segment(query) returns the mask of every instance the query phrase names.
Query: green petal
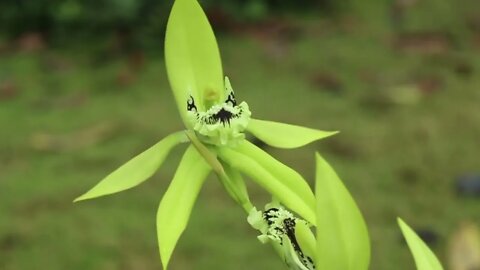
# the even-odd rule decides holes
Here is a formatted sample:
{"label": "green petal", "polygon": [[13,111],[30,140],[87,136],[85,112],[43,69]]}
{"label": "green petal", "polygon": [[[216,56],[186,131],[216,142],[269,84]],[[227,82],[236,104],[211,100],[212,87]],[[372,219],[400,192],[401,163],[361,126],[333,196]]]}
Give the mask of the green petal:
{"label": "green petal", "polygon": [[157,234],[158,238],[160,255],[164,270],[166,270],[171,256],[177,242],[187,225],[194,203],[207,176],[210,171],[210,167],[199,154],[193,146],[190,146],[185,153],[176,172],[172,181],[162,199],[157,214]]}
{"label": "green petal", "polygon": [[296,212],[306,220],[314,224],[315,222],[315,212],[312,207],[304,197],[303,193],[299,194],[290,186],[288,181],[286,181],[284,177],[277,178],[269,171],[261,165],[259,160],[254,159],[254,157],[242,154],[229,148],[223,147],[218,149],[219,156],[224,162],[229,164],[229,165],[247,175],[274,196],[287,207]]}
{"label": "green petal", "polygon": [[337,131],[323,131],[299,126],[263,120],[251,119],[247,128],[248,131],[261,140],[272,146],[280,148],[295,148],[303,146],[317,140],[331,136],[339,132]]}
{"label": "green petal", "polygon": [[94,198],[119,192],[136,186],[152,176],[161,165],[172,148],[186,139],[184,132],[177,132],[166,137],[150,148],[135,157],[110,174],[89,191],[74,200],[75,202]]}
{"label": "green petal", "polygon": [[407,241],[409,247],[414,257],[415,263],[418,270],[443,270],[443,268],[439,261],[434,254],[415,232],[405,223],[402,219],[398,218],[398,223],[401,229],[403,234]]}
{"label": "green petal", "polygon": [[224,99],[223,75],[219,50],[217,44],[213,31],[204,12],[196,0],[176,0],[174,4],[169,18],[166,32],[165,47],[165,54],[168,77],[183,120],[187,123],[186,108],[187,98],[192,95],[199,110],[205,111],[204,104],[213,103]]}
{"label": "green petal", "polygon": [[297,254],[292,242],[287,240],[289,238],[285,236],[283,236],[283,244],[279,246],[279,244],[274,244],[276,250],[282,250],[283,252],[283,259],[288,267],[292,270],[311,270],[305,266],[304,266],[299,257]]}
{"label": "green petal", "polygon": [[246,185],[243,178],[240,173],[240,172],[232,168],[227,164],[222,164],[224,169],[225,169],[225,173],[226,177],[219,177],[219,179],[222,183],[229,194],[247,213],[253,208],[253,206],[250,201]]}
{"label": "green petal", "polygon": [[278,179],[285,185],[301,197],[302,197],[313,213],[315,208],[315,197],[310,187],[305,179],[297,172],[274,158],[270,155],[258,147],[248,141],[244,140],[235,148],[236,151],[255,160],[258,164],[264,168],[277,179]]}
{"label": "green petal", "polygon": [[297,222],[295,228],[295,235],[299,245],[302,250],[306,255],[311,257],[311,258],[315,259],[314,257],[316,253],[316,240],[314,235],[309,226],[303,222]]}
{"label": "green petal", "polygon": [[370,245],[368,233],[366,225],[361,213],[352,197],[335,172],[325,160],[317,153],[316,158],[317,168],[316,179],[317,215],[317,256],[316,254],[317,269],[342,270],[367,270],[369,265],[370,257]]}

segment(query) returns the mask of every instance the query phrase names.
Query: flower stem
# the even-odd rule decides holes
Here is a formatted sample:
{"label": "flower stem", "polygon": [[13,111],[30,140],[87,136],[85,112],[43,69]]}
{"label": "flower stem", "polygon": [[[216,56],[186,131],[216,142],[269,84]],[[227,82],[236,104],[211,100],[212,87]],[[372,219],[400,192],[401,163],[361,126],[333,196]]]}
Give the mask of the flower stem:
{"label": "flower stem", "polygon": [[227,174],[224,168],[220,162],[217,158],[197,137],[192,130],[185,131],[186,135],[196,149],[205,160],[211,167],[228,192],[231,196],[244,210],[248,214],[253,207],[253,206],[246,195],[242,195],[241,193]]}

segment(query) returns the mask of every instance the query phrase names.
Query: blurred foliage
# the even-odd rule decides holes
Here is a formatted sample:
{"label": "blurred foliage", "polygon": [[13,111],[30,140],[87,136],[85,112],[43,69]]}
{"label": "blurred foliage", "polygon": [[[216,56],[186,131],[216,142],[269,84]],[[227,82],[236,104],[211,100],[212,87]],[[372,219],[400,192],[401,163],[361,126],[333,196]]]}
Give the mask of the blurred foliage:
{"label": "blurred foliage", "polygon": [[[103,40],[114,37],[127,44],[127,47],[147,47],[152,44],[161,44],[168,16],[173,0],[166,1],[144,0],[42,0],[30,1],[23,0],[19,1],[0,1],[0,38],[13,39],[25,33],[39,32],[52,44],[60,44],[76,42],[87,38]],[[229,27],[267,21],[273,17],[287,17],[293,14],[309,17],[337,18],[348,16],[370,23],[369,28],[375,32],[390,30],[405,32],[443,32],[454,39],[469,33],[469,27],[479,27],[477,22],[466,24],[466,19],[476,17],[475,8],[478,8],[478,0],[465,0],[463,5],[459,5],[453,1],[423,0],[380,0],[376,1],[328,0],[302,0],[292,1],[270,0],[199,0],[204,7],[217,30],[224,30]]]}
{"label": "blurred foliage", "polygon": [[169,2],[148,0],[141,1],[129,0],[65,0],[40,0],[38,1],[12,1],[0,2],[0,8],[4,22],[0,27],[1,31],[6,34],[7,38],[12,38],[26,32],[40,32],[49,39],[59,41],[75,38],[89,38],[101,36],[111,32],[116,32],[122,36],[135,35],[142,35],[146,37],[150,35],[156,35],[159,40],[163,37],[159,35],[163,30],[169,10]]}
{"label": "blurred foliage", "polygon": [[[465,0],[465,5],[459,5],[452,1],[424,0],[380,0],[376,1],[326,0],[304,0],[292,1],[270,0],[199,0],[207,12],[217,32],[222,30],[243,29],[245,25],[271,21],[275,19],[296,16],[335,19],[348,17],[366,24],[371,33],[401,32],[406,33],[419,32],[440,33],[458,45],[464,44],[462,39],[470,34],[472,28],[479,28],[480,24],[476,18],[475,8],[480,7],[477,0]],[[168,16],[173,0],[165,1],[144,0],[140,1],[129,0],[45,0],[23,1],[0,1],[0,39],[16,39],[26,33],[39,33],[50,45],[83,44],[79,42],[87,39],[101,43],[113,41],[123,49],[130,50],[140,48],[157,47],[162,41]]]}
{"label": "blurred foliage", "polygon": [[[472,239],[470,230],[458,233],[459,223],[480,224],[480,205],[477,197],[462,195],[456,188],[458,176],[479,173],[478,142],[480,128],[480,1],[401,0],[345,1],[339,7],[333,2],[286,1],[278,7],[271,6],[272,1],[262,1],[249,7],[238,1],[199,0],[208,5],[211,19],[218,9],[241,23],[237,33],[219,36],[224,68],[239,94],[239,100],[247,100],[258,117],[342,132],[331,139],[291,152],[265,148],[312,181],[314,172],[313,153],[316,149],[331,161],[364,212],[372,240],[372,269],[413,270],[411,256],[394,222],[397,216],[403,217],[430,238],[428,244],[443,262],[465,258],[464,246],[474,246],[463,239]],[[0,35],[9,40],[0,41],[0,211],[0,269],[74,269],[157,269],[159,265],[153,215],[174,172],[176,160],[167,163],[152,180],[137,189],[90,204],[74,205],[70,201],[126,160],[145,149],[172,130],[182,127],[168,84],[161,51],[108,56],[101,38],[109,41],[119,32],[130,33],[132,46],[161,46],[168,11],[173,1],[86,0],[82,1],[55,0],[15,1],[0,1]],[[260,245],[245,221],[239,220],[241,212],[226,195],[219,183],[210,179],[203,189],[188,228],[172,261],[173,269],[282,269],[272,251]],[[26,33],[41,31],[48,43],[36,51],[16,40]],[[269,197],[251,184],[254,199],[268,201]],[[80,48],[54,46],[56,42],[79,43]],[[274,23],[244,27],[247,23],[271,19]],[[272,19],[291,15],[296,12],[288,22]],[[180,152],[174,152],[174,159],[180,160]],[[217,31],[223,23],[218,21],[214,26]]]}
{"label": "blurred foliage", "polygon": [[[140,1],[132,0],[46,0],[24,1],[0,1],[0,10],[3,22],[0,26],[0,30],[9,37],[15,37],[24,32],[39,31],[45,34],[49,37],[64,38],[75,36],[85,37],[102,35],[106,32],[118,32],[146,36],[154,34],[160,39],[163,32],[171,5],[173,1],[166,1],[144,0]],[[259,20],[273,13],[298,11],[303,12],[317,6],[326,11],[333,11],[347,0],[338,1],[328,0],[307,0],[291,1],[269,0],[250,0],[246,1],[236,0],[205,0],[200,1],[205,8],[220,12],[226,16],[235,20]]]}

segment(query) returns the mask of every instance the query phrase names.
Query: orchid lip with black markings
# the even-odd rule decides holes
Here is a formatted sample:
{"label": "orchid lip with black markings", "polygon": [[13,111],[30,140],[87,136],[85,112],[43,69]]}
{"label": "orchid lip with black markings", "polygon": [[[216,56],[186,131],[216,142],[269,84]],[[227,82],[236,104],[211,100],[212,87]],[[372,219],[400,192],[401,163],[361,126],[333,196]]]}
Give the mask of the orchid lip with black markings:
{"label": "orchid lip with black markings", "polygon": [[284,238],[281,236],[286,236],[300,260],[304,267],[310,270],[314,270],[315,266],[312,258],[306,255],[302,250],[296,238],[295,233],[295,227],[297,222],[302,222],[302,220],[296,218],[289,212],[284,209],[281,209],[273,207],[273,208],[268,209],[263,212],[263,218],[268,225],[269,229],[267,235],[278,240],[280,245],[284,245]]}
{"label": "orchid lip with black markings", "polygon": [[205,115],[201,115],[198,111],[194,98],[191,95],[187,101],[187,111],[194,112],[197,120],[204,124],[212,125],[216,124],[220,122],[224,126],[230,125],[231,121],[234,119],[241,117],[243,113],[243,109],[239,107],[239,111],[235,113],[230,110],[238,106],[234,96],[232,91],[228,96],[224,103],[220,108],[215,111],[211,110],[207,111]]}
{"label": "orchid lip with black markings", "polygon": [[198,100],[195,100],[193,95],[189,96],[186,102],[187,115],[190,127],[196,132],[200,140],[205,143],[221,146],[228,145],[233,146],[245,139],[245,131],[251,118],[251,113],[246,102],[237,103],[233,90],[228,79],[229,78],[225,78],[225,90],[226,98],[221,102],[211,105],[205,109],[204,104],[197,104]]}

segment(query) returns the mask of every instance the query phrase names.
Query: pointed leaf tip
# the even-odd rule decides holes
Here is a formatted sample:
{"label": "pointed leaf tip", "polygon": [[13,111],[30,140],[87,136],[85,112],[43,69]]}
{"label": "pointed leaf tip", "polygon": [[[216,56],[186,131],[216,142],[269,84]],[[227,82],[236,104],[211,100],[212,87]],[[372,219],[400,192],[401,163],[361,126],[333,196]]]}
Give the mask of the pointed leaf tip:
{"label": "pointed leaf tip", "polygon": [[329,164],[317,153],[316,156],[316,165],[317,169],[316,174],[317,224],[317,253],[316,255],[317,269],[344,270],[367,270],[370,262],[370,244],[367,227],[361,213],[352,197],[338,176]]}
{"label": "pointed leaf tip", "polygon": [[269,121],[255,119],[251,119],[247,128],[248,131],[261,140],[272,146],[280,148],[297,148],[318,140],[337,134],[339,131],[323,131],[300,126],[293,125]]}
{"label": "pointed leaf tip", "polygon": [[157,234],[159,247],[159,251],[163,267],[166,270],[174,249],[180,237],[187,225],[190,215],[203,183],[211,169],[195,148],[191,145],[184,154],[171,183],[170,184],[160,203],[157,214]]}
{"label": "pointed leaf tip", "polygon": [[406,224],[401,218],[397,218],[397,221],[406,240],[410,250],[414,258],[417,270],[443,270],[443,268],[437,257],[409,225]]}
{"label": "pointed leaf tip", "polygon": [[135,157],[117,169],[106,177],[95,186],[87,192],[74,200],[74,202],[90,199],[115,193],[120,192],[135,187],[152,176],[161,165],[172,148],[183,141],[185,141],[185,134],[182,132],[177,132],[166,137],[153,146]]}

